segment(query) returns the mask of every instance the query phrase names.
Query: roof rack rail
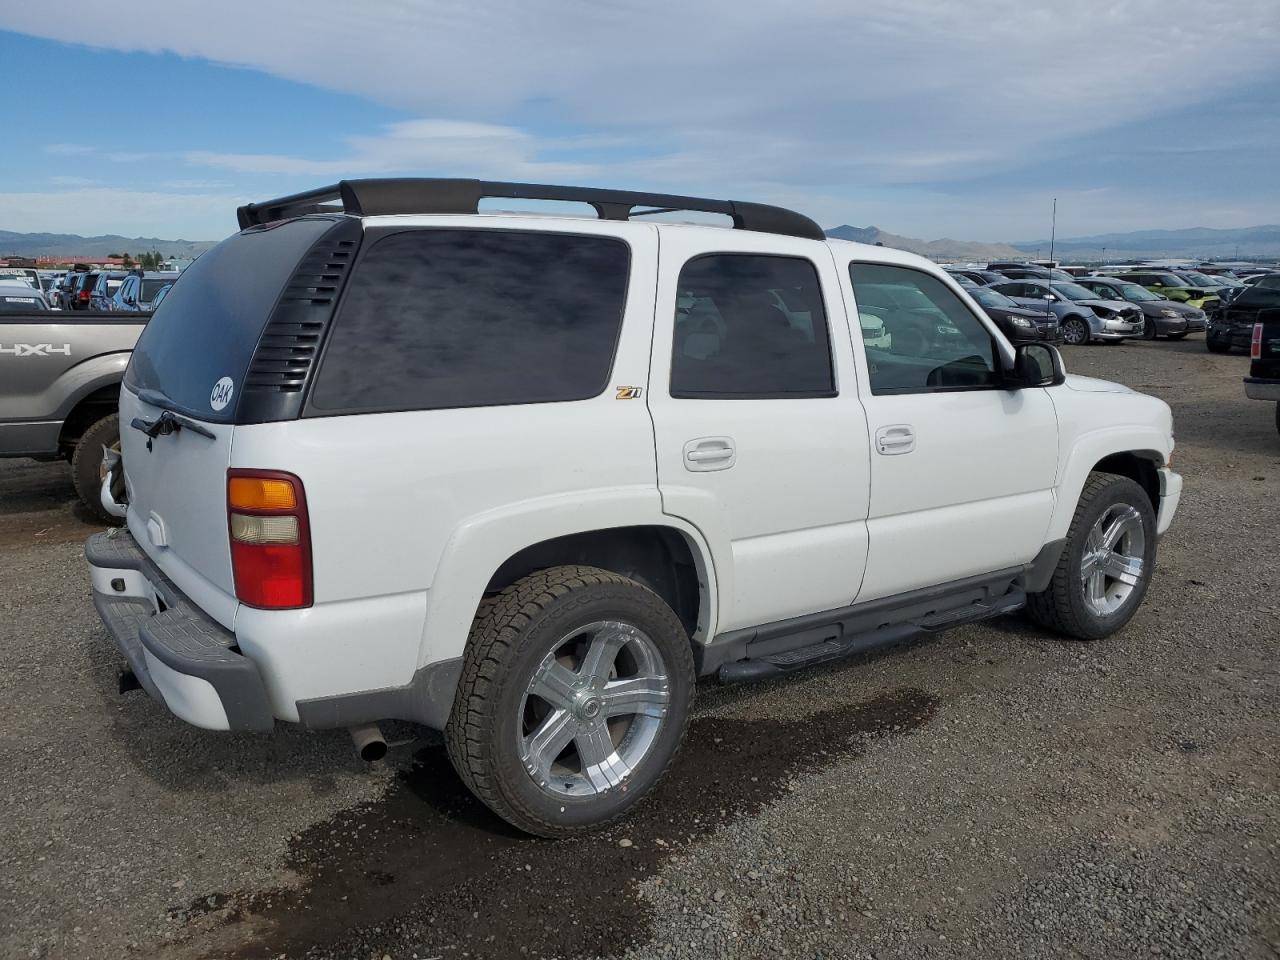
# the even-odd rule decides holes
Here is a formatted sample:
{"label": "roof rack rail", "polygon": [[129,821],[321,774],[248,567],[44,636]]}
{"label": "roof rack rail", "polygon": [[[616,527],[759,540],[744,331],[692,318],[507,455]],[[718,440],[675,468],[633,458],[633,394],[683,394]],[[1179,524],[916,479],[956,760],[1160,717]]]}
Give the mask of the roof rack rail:
{"label": "roof rack rail", "polygon": [[[735,228],[812,239],[826,239],[818,223],[795,211],[770,205],[663,194],[594,188],[443,178],[353,179],[308,191],[239,207],[237,212],[240,229],[316,212],[339,212],[361,216],[401,214],[476,214],[482,198],[504,198],[583,202],[592,206],[602,220],[628,220],[631,216],[674,211],[708,212],[730,216]],[[341,207],[325,205],[340,200]]]}

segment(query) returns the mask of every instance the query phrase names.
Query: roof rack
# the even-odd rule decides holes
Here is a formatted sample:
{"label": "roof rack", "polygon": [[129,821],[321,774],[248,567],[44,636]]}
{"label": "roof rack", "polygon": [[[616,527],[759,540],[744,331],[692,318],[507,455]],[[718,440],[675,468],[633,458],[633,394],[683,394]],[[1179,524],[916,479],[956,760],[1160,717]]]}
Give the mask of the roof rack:
{"label": "roof rack", "polygon": [[[483,197],[585,202],[593,207],[602,220],[627,220],[633,216],[674,211],[695,211],[729,215],[735,228],[813,239],[826,239],[823,231],[814,220],[788,209],[760,204],[673,195],[593,188],[442,178],[344,180],[324,187],[237,208],[240,229],[287,218],[320,212],[339,212],[360,216],[400,214],[475,214]],[[340,200],[341,207],[325,205]]]}

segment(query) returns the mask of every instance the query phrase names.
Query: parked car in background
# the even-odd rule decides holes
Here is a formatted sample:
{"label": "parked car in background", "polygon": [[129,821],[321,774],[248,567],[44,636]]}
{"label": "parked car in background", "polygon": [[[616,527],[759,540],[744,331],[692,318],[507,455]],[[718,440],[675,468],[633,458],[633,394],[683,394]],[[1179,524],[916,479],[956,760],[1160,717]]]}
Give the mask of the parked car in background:
{"label": "parked car in background", "polygon": [[19,268],[0,268],[0,283],[11,284],[20,283],[36,289],[41,289],[38,278],[35,272]]}
{"label": "parked car in background", "polygon": [[1091,291],[1072,283],[1029,279],[1008,281],[991,286],[1022,305],[1036,308],[1041,306],[1059,318],[1064,342],[1070,345],[1082,345],[1092,341],[1115,342],[1142,336],[1144,323],[1141,311],[1133,304],[1101,299]]}
{"label": "parked car in background", "polygon": [[1006,261],[994,261],[988,263],[986,269],[1004,274],[1006,270],[1010,269],[1017,270],[1040,271],[1043,278],[1049,278],[1049,273],[1047,267],[1037,265],[1026,262]]}
{"label": "parked car in background", "polygon": [[34,311],[41,312],[49,310],[49,305],[42,292],[22,282],[0,278],[0,314],[14,314]]}
{"label": "parked car in background", "polygon": [[964,275],[965,274],[952,273],[951,276],[956,283],[968,290],[977,289],[983,285]]}
{"label": "parked car in background", "polygon": [[79,272],[69,271],[61,276],[53,286],[48,297],[51,307],[58,309],[71,309],[70,305],[73,287],[77,284],[81,275]]}
{"label": "parked car in background", "polygon": [[1056,315],[1023,306],[991,287],[979,287],[968,291],[971,296],[1012,342],[1025,342],[1042,341],[1058,343],[1064,341],[1061,327]]}
{"label": "parked car in background", "polygon": [[150,304],[150,309],[153,311],[158,308],[161,303],[169,293],[173,286],[173,282],[168,282],[159,288],[154,294]]}
{"label": "parked car in background", "polygon": [[967,277],[978,285],[983,286],[1008,279],[1003,274],[990,270],[986,270],[966,268],[948,268],[948,273]]}
{"label": "parked car in background", "polygon": [[1108,275],[1137,283],[1168,299],[1188,304],[1193,307],[1204,310],[1207,304],[1217,299],[1216,287],[1205,288],[1190,284],[1175,273],[1170,271],[1156,270],[1152,271],[1138,270],[1129,270]]}
{"label": "parked car in background", "polygon": [[90,303],[92,292],[97,282],[99,274],[96,270],[90,270],[75,275],[76,279],[68,293],[70,309],[81,311],[86,311],[92,309]]}
{"label": "parked car in background", "polygon": [[27,457],[45,461],[64,459],[70,462],[73,484],[85,507],[98,518],[107,519],[98,494],[103,477],[103,447],[119,448],[117,409],[120,383],[132,349],[148,318],[142,314],[86,318],[47,312],[40,292],[17,286],[12,297],[0,293],[0,421],[0,458]]}
{"label": "parked car in background", "polygon": [[1150,341],[1161,335],[1176,340],[1185,338],[1189,333],[1205,331],[1206,325],[1206,315],[1204,311],[1163,297],[1138,284],[1112,277],[1087,276],[1076,278],[1076,284],[1089,290],[1102,299],[1116,301],[1126,301],[1135,305],[1142,311],[1145,321],[1143,336]]}
{"label": "parked car in background", "polygon": [[90,292],[89,309],[106,312],[113,309],[114,295],[129,274],[123,271],[102,271],[98,276]]}
{"label": "parked car in background", "polygon": [[1069,282],[1075,279],[1073,275],[1056,268],[1030,267],[1028,268],[1008,268],[1001,271],[1006,278],[1015,279],[1039,279],[1065,281]]}
{"label": "parked car in background", "polygon": [[1275,419],[1277,431],[1280,432],[1280,306],[1260,309],[1251,334],[1250,354],[1251,362],[1249,375],[1244,379],[1246,396],[1251,399],[1276,402]]}
{"label": "parked car in background", "polygon": [[110,310],[122,312],[150,312],[153,308],[154,295],[162,288],[173,283],[179,275],[177,272],[146,272],[140,274],[136,272],[125,277],[113,296]]}
{"label": "parked car in background", "polygon": [[1276,275],[1277,279],[1273,286],[1255,285],[1247,288],[1237,296],[1226,302],[1210,316],[1206,333],[1206,347],[1211,353],[1226,353],[1234,348],[1250,350],[1254,327],[1260,321],[1260,314],[1268,310],[1280,309],[1280,275]]}

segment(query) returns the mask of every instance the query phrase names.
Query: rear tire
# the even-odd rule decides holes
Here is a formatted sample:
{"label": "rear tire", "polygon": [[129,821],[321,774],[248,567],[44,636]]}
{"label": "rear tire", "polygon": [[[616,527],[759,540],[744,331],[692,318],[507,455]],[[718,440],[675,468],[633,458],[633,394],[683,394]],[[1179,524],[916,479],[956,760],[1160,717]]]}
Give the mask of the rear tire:
{"label": "rear tire", "polygon": [[659,596],[635,581],[605,570],[582,566],[561,566],[533,573],[483,601],[472,628],[446,737],[451,762],[470,790],[496,814],[523,831],[548,838],[591,832],[624,815],[649,792],[666,770],[682,741],[694,692],[695,674],[689,638],[678,617]]}
{"label": "rear tire", "polygon": [[1090,474],[1080,498],[1063,549],[1049,586],[1043,591],[1028,595],[1027,612],[1040,625],[1079,640],[1095,640],[1111,635],[1126,625],[1141,605],[1154,570],[1156,547],[1156,517],[1149,497],[1143,488],[1127,477],[1097,472]]}
{"label": "rear tire", "polygon": [[100,496],[102,481],[103,447],[119,448],[120,439],[118,414],[113,413],[96,421],[87,428],[76,445],[71,460],[72,479],[79,498],[95,519],[108,523],[119,522],[103,508]]}

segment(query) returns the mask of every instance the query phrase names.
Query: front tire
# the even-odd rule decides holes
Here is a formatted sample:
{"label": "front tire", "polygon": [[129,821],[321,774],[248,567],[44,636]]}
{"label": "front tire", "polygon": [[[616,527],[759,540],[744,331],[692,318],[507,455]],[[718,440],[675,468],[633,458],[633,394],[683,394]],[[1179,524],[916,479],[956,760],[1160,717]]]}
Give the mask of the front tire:
{"label": "front tire", "polygon": [[1223,342],[1212,337],[1206,335],[1206,346],[1209,352],[1222,354],[1230,352],[1231,346],[1229,342]]}
{"label": "front tire", "polygon": [[1091,337],[1091,333],[1088,323],[1079,317],[1068,317],[1061,322],[1061,326],[1064,342],[1069,345],[1084,345],[1088,343]]}
{"label": "front tire", "polygon": [[100,496],[101,486],[105,476],[103,468],[103,447],[119,450],[120,440],[118,414],[113,414],[96,421],[86,429],[74,449],[71,460],[72,479],[77,493],[81,501],[94,518],[103,522],[119,522],[103,509]]}
{"label": "front tire", "polygon": [[1127,477],[1097,472],[1090,474],[1080,498],[1061,554],[1048,589],[1028,596],[1027,612],[1038,624],[1079,640],[1095,640],[1111,635],[1126,625],[1141,605],[1154,570],[1156,546],[1156,520],[1151,501],[1143,487]]}
{"label": "front tire", "polygon": [[677,616],[661,598],[632,579],[586,566],[561,566],[528,575],[482,603],[472,629],[446,738],[452,764],[471,791],[499,816],[525,832],[546,837],[562,837],[595,830],[625,814],[647,794],[667,769],[683,738],[694,693],[695,676],[689,637]]}

